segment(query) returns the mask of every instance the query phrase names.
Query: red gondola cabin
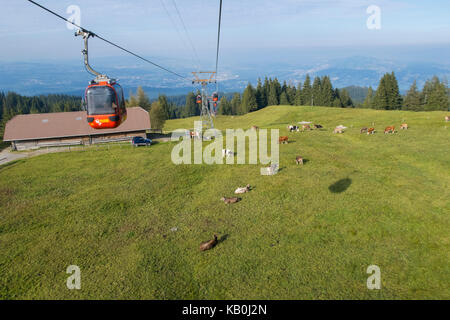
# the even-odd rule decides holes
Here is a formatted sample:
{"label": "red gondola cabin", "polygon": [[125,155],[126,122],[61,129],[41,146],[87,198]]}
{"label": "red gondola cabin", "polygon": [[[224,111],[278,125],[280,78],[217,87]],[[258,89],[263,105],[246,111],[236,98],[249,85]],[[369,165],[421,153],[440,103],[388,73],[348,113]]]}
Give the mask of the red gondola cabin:
{"label": "red gondola cabin", "polygon": [[92,81],[85,91],[85,101],[87,112],[87,121],[92,128],[97,129],[109,129],[117,127],[126,120],[126,114],[125,102],[122,87],[113,80],[108,78],[107,80],[98,82]]}

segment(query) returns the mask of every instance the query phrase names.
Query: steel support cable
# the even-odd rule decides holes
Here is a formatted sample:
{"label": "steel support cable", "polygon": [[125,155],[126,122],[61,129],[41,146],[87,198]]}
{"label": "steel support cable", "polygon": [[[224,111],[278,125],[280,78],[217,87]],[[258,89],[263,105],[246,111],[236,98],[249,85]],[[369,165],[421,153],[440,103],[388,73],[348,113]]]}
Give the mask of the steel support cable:
{"label": "steel support cable", "polygon": [[133,52],[102,37],[82,27],[60,15],[49,9],[32,0],[26,0],[33,4],[52,14],[61,19],[73,25],[78,28],[84,32],[90,33],[93,36],[113,46],[134,56],[150,64],[174,75],[184,79],[189,80],[188,78],[183,76],[164,67],[145,58],[137,54],[133,53]]}
{"label": "steel support cable", "polygon": [[[188,51],[190,50],[189,47],[189,40],[187,41],[184,39],[177,25],[172,17],[169,12],[165,4],[164,5],[164,0],[160,0],[162,6],[168,17],[175,29],[180,39],[183,43],[185,47]],[[192,61],[195,67],[199,70],[200,66],[199,60],[197,59],[196,61],[196,53],[194,49],[194,54],[191,53],[191,55]],[[188,44],[186,43],[187,42],[188,42]]]}
{"label": "steel support cable", "polygon": [[222,8],[222,0],[220,0],[219,12],[218,29],[217,41],[216,60],[215,74],[216,86],[216,92],[218,92],[217,74],[218,68],[219,53],[220,41],[221,22]]}
{"label": "steel support cable", "polygon": [[176,10],[178,16],[180,20],[186,34],[186,36],[190,44],[193,51],[199,67],[200,64],[200,60],[199,57],[189,33],[180,12],[176,3],[175,0],[172,0],[174,6]]}

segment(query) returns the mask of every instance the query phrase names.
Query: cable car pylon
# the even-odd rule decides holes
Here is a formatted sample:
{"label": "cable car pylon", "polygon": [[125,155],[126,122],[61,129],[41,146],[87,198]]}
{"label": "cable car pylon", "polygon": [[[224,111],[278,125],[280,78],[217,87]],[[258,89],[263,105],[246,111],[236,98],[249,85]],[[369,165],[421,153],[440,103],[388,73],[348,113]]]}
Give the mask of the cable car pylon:
{"label": "cable car pylon", "polygon": [[[215,79],[216,71],[199,71],[197,72],[192,72],[194,79],[192,80],[192,84],[198,83],[201,84],[201,97],[197,97],[197,103],[201,105],[201,111],[200,116],[202,124],[202,128],[205,129],[214,128],[213,116],[215,116],[218,98],[218,95],[215,91],[212,96],[213,97],[209,97],[207,90],[207,85],[210,83],[217,83],[217,80]],[[211,75],[208,77],[203,77],[203,75]]]}

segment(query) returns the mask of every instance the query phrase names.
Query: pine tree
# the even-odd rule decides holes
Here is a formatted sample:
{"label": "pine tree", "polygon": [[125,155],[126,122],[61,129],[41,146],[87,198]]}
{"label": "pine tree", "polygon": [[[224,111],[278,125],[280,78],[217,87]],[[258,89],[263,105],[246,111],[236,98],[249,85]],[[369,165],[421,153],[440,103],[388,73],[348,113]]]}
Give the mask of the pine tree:
{"label": "pine tree", "polygon": [[269,87],[268,104],[269,106],[278,105],[279,105],[278,95],[277,94],[277,90],[276,86],[274,82],[272,82]]}
{"label": "pine tree", "polygon": [[372,87],[371,86],[368,88],[368,92],[366,97],[363,103],[363,108],[373,108],[373,103],[374,95]]}
{"label": "pine tree", "polygon": [[241,114],[244,114],[250,112],[256,111],[258,108],[255,91],[251,84],[249,83],[244,91],[241,104]]}
{"label": "pine tree", "polygon": [[302,104],[302,94],[303,96],[302,86],[301,82],[299,82],[297,87],[296,94],[294,100],[294,105],[297,106],[301,106]]}
{"label": "pine tree", "polygon": [[287,93],[285,92],[287,91],[283,91],[281,94],[280,99],[280,105],[290,105],[290,104]]}
{"label": "pine tree", "polygon": [[54,113],[58,112],[62,112],[63,110],[63,105],[59,103],[54,103],[52,106],[52,107],[50,111],[50,112],[54,112]]}
{"label": "pine tree", "polygon": [[3,114],[3,108],[5,96],[3,92],[0,92],[0,121],[1,121]]}
{"label": "pine tree", "polygon": [[295,104],[295,100],[297,91],[296,87],[292,85],[289,85],[286,92],[290,105],[294,105]]}
{"label": "pine tree", "polygon": [[164,120],[170,119],[171,113],[171,106],[168,102],[167,97],[164,95],[159,95],[158,98],[159,105],[164,114]]}
{"label": "pine tree", "polygon": [[302,95],[302,105],[309,106],[313,105],[312,104],[312,90],[310,77],[307,73],[303,86]]}
{"label": "pine tree", "polygon": [[341,89],[343,90],[339,90],[339,95],[342,106],[343,107],[353,107],[353,102],[347,90],[345,89]]}
{"label": "pine tree", "polygon": [[322,99],[321,82],[320,77],[316,76],[313,83],[312,90],[312,105],[315,106],[319,106],[323,105],[322,102],[323,101]]}
{"label": "pine tree", "polygon": [[282,92],[282,88],[277,78],[274,78],[273,83],[274,89],[275,87],[277,97],[277,101],[279,102],[281,93]]}
{"label": "pine tree", "polygon": [[416,80],[414,80],[414,81],[407,93],[404,103],[404,110],[419,111],[422,107],[421,95],[419,91],[418,90]]}
{"label": "pine tree", "polygon": [[424,110],[430,111],[431,110],[448,110],[449,106],[449,101],[448,90],[447,86],[444,82],[440,82],[439,78],[436,76],[434,76],[431,81],[429,80],[424,84],[423,92]]}
{"label": "pine tree", "polygon": [[139,106],[146,110],[149,110],[151,106],[150,100],[141,86],[139,86],[137,92],[137,98],[138,106]]}
{"label": "pine tree", "polygon": [[231,99],[232,114],[235,115],[239,114],[241,102],[241,98],[239,93],[235,93],[233,96],[232,101]]}
{"label": "pine tree", "polygon": [[390,108],[389,101],[389,93],[390,89],[389,87],[390,83],[389,78],[389,74],[385,74],[380,80],[379,85],[375,93],[373,100],[373,108],[376,109],[388,110]]}
{"label": "pine tree", "polygon": [[132,107],[138,106],[139,104],[137,100],[136,96],[134,96],[132,91],[130,89],[129,97],[127,101],[126,102],[126,106],[127,108]]}
{"label": "pine tree", "polygon": [[263,88],[263,98],[264,98],[262,102],[263,102],[263,107],[269,106],[268,105],[268,98],[270,89],[270,85],[269,81],[266,76],[264,81]]}
{"label": "pine tree", "polygon": [[280,95],[281,98],[281,94],[284,92],[288,93],[287,92],[287,88],[288,88],[286,80],[285,81],[284,79],[283,84],[281,88]]}
{"label": "pine tree", "polygon": [[162,130],[164,126],[166,119],[166,112],[161,106],[159,101],[157,100],[152,103],[149,114],[150,116],[151,125],[152,129],[155,129]]}
{"label": "pine tree", "polygon": [[393,71],[388,77],[388,80],[389,84],[387,90],[388,88],[388,95],[389,109],[392,110],[400,110],[402,107],[403,100],[399,90],[398,82]]}
{"label": "pine tree", "polygon": [[218,112],[219,115],[231,115],[232,113],[232,107],[230,101],[225,97],[227,96],[223,96],[221,100],[220,100]]}
{"label": "pine tree", "polygon": [[340,99],[341,98],[335,97],[333,101],[333,105],[331,106],[339,108],[343,107],[342,103]]}
{"label": "pine tree", "polygon": [[321,81],[320,84],[321,84],[320,88],[321,104],[319,105],[326,106],[332,106],[334,98],[334,93],[332,85],[329,76],[324,76]]}
{"label": "pine tree", "polygon": [[[7,122],[15,116],[15,113],[12,107],[8,107],[9,105],[6,98],[4,101],[3,107],[2,118],[0,124],[0,138],[3,138],[4,132],[5,127]],[[6,96],[9,96],[9,92],[8,95]]]}
{"label": "pine tree", "polygon": [[258,79],[257,87],[256,92],[256,97],[258,108],[259,109],[264,108],[267,104],[267,97],[263,85],[262,87],[261,79]]}
{"label": "pine tree", "polygon": [[141,107],[146,110],[150,110],[151,104],[150,100],[141,86],[139,86],[137,90],[137,91],[136,95],[133,95],[130,91],[130,96],[126,104],[127,107],[133,107],[137,106]]}
{"label": "pine tree", "polygon": [[196,102],[196,97],[193,92],[189,92],[187,96],[186,97],[185,108],[184,106],[183,115],[184,117],[188,117],[199,116],[200,114],[200,108],[198,104]]}
{"label": "pine tree", "polygon": [[[35,114],[39,113],[39,110],[34,106],[32,106],[30,110],[30,114]],[[69,110],[64,110],[67,111],[71,111]]]}

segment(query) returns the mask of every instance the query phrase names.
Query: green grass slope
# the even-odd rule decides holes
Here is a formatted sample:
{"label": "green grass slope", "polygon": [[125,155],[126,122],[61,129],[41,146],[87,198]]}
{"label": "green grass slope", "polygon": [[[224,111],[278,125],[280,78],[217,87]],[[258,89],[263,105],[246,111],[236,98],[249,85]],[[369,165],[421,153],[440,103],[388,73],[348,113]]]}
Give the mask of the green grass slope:
{"label": "green grass slope", "polygon": [[[280,135],[288,135],[293,142],[280,146],[280,165],[283,169],[276,176],[260,176],[260,165],[173,165],[170,154],[175,143],[161,143],[148,148],[121,146],[106,148],[88,148],[84,151],[43,155],[0,166],[0,299],[104,299],[362,299],[407,298],[418,299],[449,298],[450,156],[449,149],[450,129],[445,125],[443,112],[412,113],[408,112],[278,106],[241,116],[216,118],[217,128],[249,128],[252,124],[265,128],[280,128]],[[223,195],[231,196],[236,188],[248,183],[255,187],[239,203],[227,206],[219,200]],[[285,125],[303,120],[322,124],[326,129],[289,134]],[[81,290],[68,290],[66,269],[70,264],[81,267]],[[381,268],[382,290],[367,290],[368,265],[377,265]],[[200,242],[210,239],[215,232],[222,240],[212,251],[198,252]],[[166,130],[193,127],[193,118],[167,121]],[[407,122],[411,129],[392,135],[383,135],[382,128]],[[378,131],[375,135],[359,135],[359,128],[374,123]],[[339,123],[349,127],[346,133],[336,136],[331,130]],[[304,166],[295,166],[295,155],[301,155],[308,160]]]}

